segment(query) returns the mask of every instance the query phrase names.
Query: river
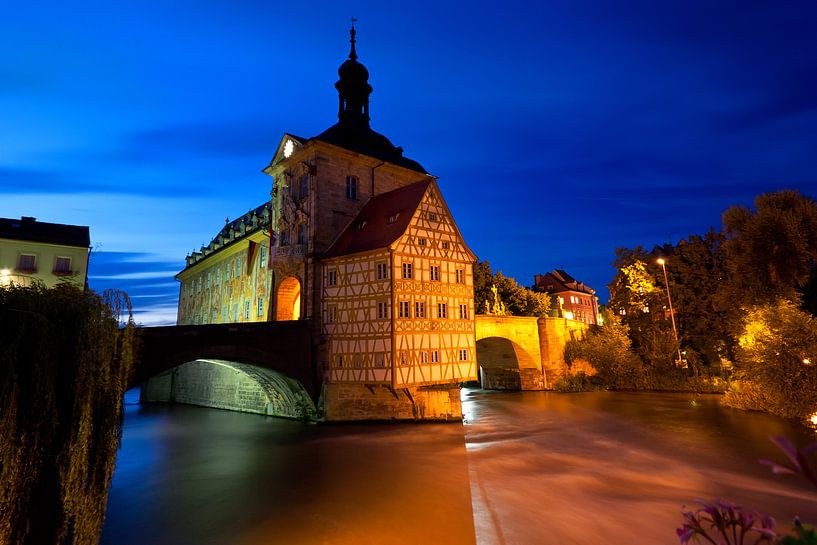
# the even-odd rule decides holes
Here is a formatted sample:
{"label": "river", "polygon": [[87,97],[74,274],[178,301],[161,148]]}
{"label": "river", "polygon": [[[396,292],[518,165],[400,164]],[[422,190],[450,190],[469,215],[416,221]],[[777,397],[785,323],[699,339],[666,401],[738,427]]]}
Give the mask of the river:
{"label": "river", "polygon": [[127,404],[122,444],[112,485],[102,543],[107,545],[406,544],[675,544],[681,506],[700,498],[724,497],[775,516],[783,524],[799,513],[805,520],[817,520],[817,493],[795,477],[774,475],[756,459],[781,457],[767,437],[782,434],[802,445],[815,439],[813,431],[782,419],[720,407],[716,397],[687,394],[615,393],[558,394],[535,392],[508,393],[467,390],[463,392],[464,423],[442,424],[315,425],[191,406]]}

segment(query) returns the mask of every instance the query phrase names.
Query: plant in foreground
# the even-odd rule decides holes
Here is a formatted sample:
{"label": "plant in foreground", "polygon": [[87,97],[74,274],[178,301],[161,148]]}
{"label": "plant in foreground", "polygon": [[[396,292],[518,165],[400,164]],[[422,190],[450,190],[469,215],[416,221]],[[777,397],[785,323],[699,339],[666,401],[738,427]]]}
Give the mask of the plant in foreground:
{"label": "plant in foreground", "polygon": [[745,509],[735,504],[722,499],[718,499],[711,503],[702,501],[697,501],[702,507],[696,511],[683,511],[684,525],[676,530],[681,543],[685,545],[693,540],[698,541],[700,537],[706,542],[716,545],[748,545],[775,544],[777,537],[774,531],[775,522],[773,518],[761,514],[755,511]]}

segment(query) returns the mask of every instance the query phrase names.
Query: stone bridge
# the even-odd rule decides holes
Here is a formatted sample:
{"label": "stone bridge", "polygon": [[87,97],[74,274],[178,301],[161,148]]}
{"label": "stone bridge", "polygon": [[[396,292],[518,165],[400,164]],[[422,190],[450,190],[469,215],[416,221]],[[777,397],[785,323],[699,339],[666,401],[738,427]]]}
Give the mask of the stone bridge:
{"label": "stone bridge", "polygon": [[295,321],[155,327],[139,329],[135,366],[130,386],[142,384],[142,400],[177,402],[294,418],[313,417],[322,386],[321,377],[312,359],[312,333],[309,320]]}
{"label": "stone bridge", "polygon": [[476,315],[476,349],[482,387],[489,389],[532,390],[552,389],[554,383],[568,371],[563,357],[564,343],[573,338],[581,338],[590,327],[585,323],[563,318],[548,317],[544,318],[508,316]]}

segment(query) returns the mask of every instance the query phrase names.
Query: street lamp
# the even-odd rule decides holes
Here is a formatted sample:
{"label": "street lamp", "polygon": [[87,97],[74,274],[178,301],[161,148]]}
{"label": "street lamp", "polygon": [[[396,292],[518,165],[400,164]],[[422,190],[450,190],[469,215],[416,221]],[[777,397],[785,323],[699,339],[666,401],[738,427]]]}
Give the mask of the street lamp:
{"label": "street lamp", "polygon": [[667,275],[665,264],[667,262],[662,258],[658,258],[656,262],[662,266],[667,294],[670,311],[672,326],[678,354],[678,364],[680,365],[683,360],[681,356],[680,347],[674,315]]}

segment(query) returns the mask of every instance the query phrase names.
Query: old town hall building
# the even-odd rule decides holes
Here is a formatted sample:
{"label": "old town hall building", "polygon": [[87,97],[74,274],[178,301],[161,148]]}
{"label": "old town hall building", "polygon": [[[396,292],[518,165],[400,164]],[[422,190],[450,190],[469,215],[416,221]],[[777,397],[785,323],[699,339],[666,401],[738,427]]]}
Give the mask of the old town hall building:
{"label": "old town hall building", "polygon": [[271,200],[224,226],[210,243],[187,257],[185,269],[176,276],[181,283],[178,325],[309,319],[312,328],[317,368],[324,379],[324,412],[328,419],[382,416],[386,418],[445,418],[461,416],[458,383],[477,379],[475,347],[472,268],[475,258],[460,233],[436,181],[419,163],[403,156],[403,150],[370,128],[368,69],[357,61],[355,31],[352,27],[350,56],[338,69],[338,122],[312,139],[285,133],[265,173],[272,178]]}

